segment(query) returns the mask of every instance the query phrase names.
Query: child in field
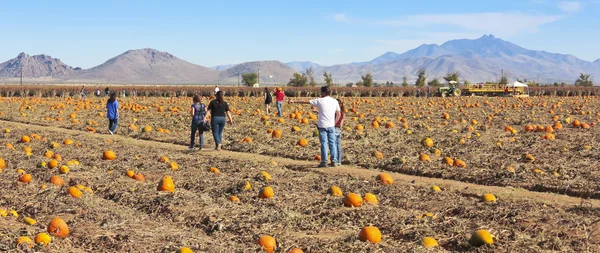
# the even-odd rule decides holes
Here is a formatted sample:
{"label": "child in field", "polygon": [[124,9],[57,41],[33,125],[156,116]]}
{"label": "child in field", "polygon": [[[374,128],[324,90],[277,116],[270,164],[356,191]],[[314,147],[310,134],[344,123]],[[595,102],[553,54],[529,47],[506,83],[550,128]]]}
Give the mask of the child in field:
{"label": "child in field", "polygon": [[272,102],[272,97],[268,89],[269,88],[265,88],[265,98],[264,103],[266,107],[266,114],[268,115],[270,112],[270,105]]}
{"label": "child in field", "polygon": [[336,163],[337,166],[341,165],[342,157],[342,147],[341,142],[342,132],[342,128],[344,120],[344,114],[345,108],[343,102],[339,99],[336,100],[338,101],[340,108],[340,116],[337,121],[335,125],[335,134],[336,138],[337,154],[334,154],[336,158],[337,164]]}
{"label": "child in field", "polygon": [[118,102],[116,98],[117,97],[116,93],[112,93],[106,104],[107,113],[107,117],[109,121],[109,132],[112,136],[115,132],[116,128],[118,124],[119,112],[119,106]]}
{"label": "child in field", "polygon": [[207,110],[205,105],[201,101],[202,98],[200,94],[193,97],[193,103],[191,106],[191,114],[192,118],[191,127],[191,139],[189,149],[192,150],[194,149],[196,132],[198,132],[200,136],[200,149],[202,149],[204,145],[204,134],[203,136],[204,131],[200,128],[200,124],[204,123],[204,119]]}

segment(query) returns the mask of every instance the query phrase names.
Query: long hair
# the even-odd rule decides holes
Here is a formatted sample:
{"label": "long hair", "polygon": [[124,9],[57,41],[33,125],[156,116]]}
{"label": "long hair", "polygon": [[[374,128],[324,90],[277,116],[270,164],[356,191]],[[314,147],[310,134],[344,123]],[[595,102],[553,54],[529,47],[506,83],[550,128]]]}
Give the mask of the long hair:
{"label": "long hair", "polygon": [[265,93],[268,93],[269,92],[268,88],[265,87],[264,89]]}
{"label": "long hair", "polygon": [[196,104],[196,103],[200,103],[202,98],[201,95],[195,95],[193,98],[193,103]]}
{"label": "long hair", "polygon": [[338,101],[342,114],[345,110],[345,109],[343,101],[342,101],[339,99],[336,100]]}
{"label": "long hair", "polygon": [[221,104],[224,102],[223,96],[223,92],[222,91],[218,91],[216,94],[216,98],[220,105]]}
{"label": "long hair", "polygon": [[112,103],[116,101],[116,93],[112,92],[114,93],[111,93],[109,99],[108,98],[108,103]]}

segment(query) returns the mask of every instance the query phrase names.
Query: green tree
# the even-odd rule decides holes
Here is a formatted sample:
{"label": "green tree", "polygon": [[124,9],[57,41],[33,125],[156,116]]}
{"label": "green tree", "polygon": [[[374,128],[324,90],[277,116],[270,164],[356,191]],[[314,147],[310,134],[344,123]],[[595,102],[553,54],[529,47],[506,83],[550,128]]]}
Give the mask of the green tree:
{"label": "green tree", "polygon": [[251,87],[258,82],[258,77],[257,73],[252,72],[248,73],[242,74],[242,84],[246,86]]}
{"label": "green tree", "polygon": [[368,73],[364,76],[361,75],[362,82],[365,87],[369,87],[373,86],[373,81],[371,73]]}
{"label": "green tree", "polygon": [[327,86],[332,87],[333,85],[333,79],[331,73],[329,73],[325,71],[323,75],[325,79],[325,82]]}
{"label": "green tree", "polygon": [[466,80],[466,78],[463,82],[464,85],[469,85],[470,84],[469,80]]}
{"label": "green tree", "polygon": [[346,87],[350,87],[354,86],[354,83],[350,82],[346,84]]}
{"label": "green tree", "polygon": [[420,69],[418,73],[418,77],[416,81],[415,86],[420,87],[424,86],[426,83],[426,79],[427,79],[426,75],[426,71],[424,69]]}
{"label": "green tree", "polygon": [[460,73],[456,72],[449,72],[444,78],[444,79],[446,82],[455,81],[458,83],[459,83],[459,79]]}
{"label": "green tree", "polygon": [[508,78],[506,76],[502,76],[500,81],[499,84],[508,84]]}
{"label": "green tree", "polygon": [[555,82],[554,81],[553,86],[557,87],[561,85],[557,82]]}
{"label": "green tree", "polygon": [[442,86],[442,84],[437,77],[428,82],[428,85],[432,87],[438,87]]}
{"label": "green tree", "polygon": [[402,85],[403,87],[407,87],[408,85],[407,80],[407,76],[403,76],[402,78],[403,80]]}
{"label": "green tree", "polygon": [[289,86],[296,87],[303,87],[308,85],[308,79],[306,75],[297,72],[295,73],[294,73],[292,78],[290,78],[290,80],[287,85]]}
{"label": "green tree", "polygon": [[307,84],[313,87],[316,86],[315,78],[314,75],[314,71],[312,67],[308,67],[305,71],[304,74],[307,79]]}
{"label": "green tree", "polygon": [[575,86],[593,86],[593,82],[590,77],[590,74],[588,74],[580,73],[580,77],[575,81]]}
{"label": "green tree", "polygon": [[359,87],[365,86],[364,85],[363,81],[358,81],[360,82],[356,82],[356,86]]}

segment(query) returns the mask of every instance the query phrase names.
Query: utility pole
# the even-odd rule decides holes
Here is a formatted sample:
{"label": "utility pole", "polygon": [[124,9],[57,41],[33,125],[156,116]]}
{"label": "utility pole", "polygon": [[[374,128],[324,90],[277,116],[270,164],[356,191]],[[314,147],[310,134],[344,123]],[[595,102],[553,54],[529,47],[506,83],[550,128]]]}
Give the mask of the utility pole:
{"label": "utility pole", "polygon": [[257,81],[258,84],[260,84],[260,68],[258,68]]}

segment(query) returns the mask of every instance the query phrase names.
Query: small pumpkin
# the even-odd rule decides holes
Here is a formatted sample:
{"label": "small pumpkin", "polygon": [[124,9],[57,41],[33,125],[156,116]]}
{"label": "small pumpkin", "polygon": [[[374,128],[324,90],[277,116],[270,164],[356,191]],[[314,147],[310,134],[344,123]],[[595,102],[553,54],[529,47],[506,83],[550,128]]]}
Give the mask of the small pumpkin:
{"label": "small pumpkin", "polygon": [[59,169],[59,173],[62,174],[68,174],[69,172],[69,168],[65,165],[61,166]]}
{"label": "small pumpkin", "polygon": [[378,200],[375,195],[370,193],[366,193],[364,199],[366,203],[370,203],[371,204],[376,205],[378,204]]}
{"label": "small pumpkin", "polygon": [[32,175],[30,174],[24,174],[20,176],[19,176],[18,180],[19,182],[28,183],[32,180]]}
{"label": "small pumpkin", "polygon": [[308,140],[307,140],[303,138],[301,139],[297,142],[297,146],[298,145],[302,147],[304,147],[308,146],[309,143]]}
{"label": "small pumpkin", "polygon": [[438,247],[439,245],[437,241],[434,238],[430,237],[424,237],[422,240],[422,245],[426,248],[431,248]]}
{"label": "small pumpkin", "polygon": [[455,159],[454,162],[454,164],[453,164],[455,167],[466,168],[466,163],[463,161],[459,159]]}
{"label": "small pumpkin", "polygon": [[493,239],[491,234],[486,230],[476,230],[471,236],[468,242],[473,246],[478,247],[485,245],[489,245],[493,244]]}
{"label": "small pumpkin", "polygon": [[66,238],[69,234],[69,229],[65,221],[60,218],[56,217],[51,221],[47,227],[47,232],[57,237],[62,238]]}
{"label": "small pumpkin", "polygon": [[357,194],[353,193],[348,193],[343,200],[344,205],[348,207],[359,207],[363,204],[363,200],[361,196]]}
{"label": "small pumpkin", "polygon": [[240,201],[238,197],[237,196],[233,196],[233,195],[228,198],[231,202],[236,203],[240,203]]}
{"label": "small pumpkin", "polygon": [[178,253],[193,253],[193,252],[190,248],[186,247],[183,247],[179,249],[175,252]]}
{"label": "small pumpkin", "polygon": [[59,162],[57,160],[53,159],[51,160],[47,163],[47,167],[50,169],[53,169],[58,167],[59,166]]}
{"label": "small pumpkin", "polygon": [[433,147],[434,143],[432,139],[428,137],[426,138],[424,138],[421,143],[422,143],[423,146],[428,148]]}
{"label": "small pumpkin", "polygon": [[393,183],[393,179],[389,174],[385,173],[381,173],[375,178],[383,184],[386,185],[392,185]]}
{"label": "small pumpkin", "polygon": [[49,182],[57,186],[62,187],[64,185],[64,181],[61,177],[57,175],[53,175],[50,179]]}
{"label": "small pumpkin", "polygon": [[33,249],[33,240],[32,242],[31,238],[24,236],[20,237],[19,237],[16,242],[17,242],[17,246],[21,246],[23,245],[31,249],[32,247]]}
{"label": "small pumpkin", "polygon": [[78,187],[70,186],[72,187],[69,187],[68,191],[70,195],[74,198],[81,198],[83,194],[80,189],[76,188]]}
{"label": "small pumpkin", "polygon": [[158,191],[173,192],[175,188],[173,180],[171,176],[164,176],[158,186]]}
{"label": "small pumpkin", "polygon": [[34,240],[36,244],[46,246],[51,242],[51,236],[46,233],[39,233],[35,238]]}
{"label": "small pumpkin", "polygon": [[262,249],[269,253],[273,253],[276,247],[276,242],[274,238],[270,236],[266,235],[264,235],[260,237],[257,243],[262,247]]}
{"label": "small pumpkin", "polygon": [[487,193],[485,193],[482,197],[483,201],[486,202],[494,202],[494,204],[497,200],[496,198],[493,194]]}
{"label": "small pumpkin", "polygon": [[431,159],[429,155],[424,153],[420,155],[419,158],[420,161],[427,162],[431,161]]}
{"label": "small pumpkin", "polygon": [[272,133],[272,138],[281,138],[282,132],[282,130],[274,130]]}
{"label": "small pumpkin", "polygon": [[335,186],[332,186],[329,190],[328,192],[333,196],[334,196],[338,197],[343,196],[343,192],[342,191],[339,187]]}
{"label": "small pumpkin", "polygon": [[104,151],[103,155],[103,159],[106,160],[111,160],[111,161],[116,159],[117,157],[114,151],[109,150],[105,150],[107,151]]}
{"label": "small pumpkin", "polygon": [[369,225],[370,226],[365,227],[360,231],[359,235],[359,239],[363,242],[368,241],[375,244],[380,242],[381,240],[381,234],[380,230],[376,227]]}
{"label": "small pumpkin", "polygon": [[132,179],[139,181],[144,182],[145,182],[145,176],[143,174],[139,173],[138,173],[134,175],[133,174]]}
{"label": "small pumpkin", "polygon": [[259,193],[259,198],[269,199],[270,198],[274,196],[274,192],[272,188],[269,186],[265,186],[267,187],[262,188]]}

